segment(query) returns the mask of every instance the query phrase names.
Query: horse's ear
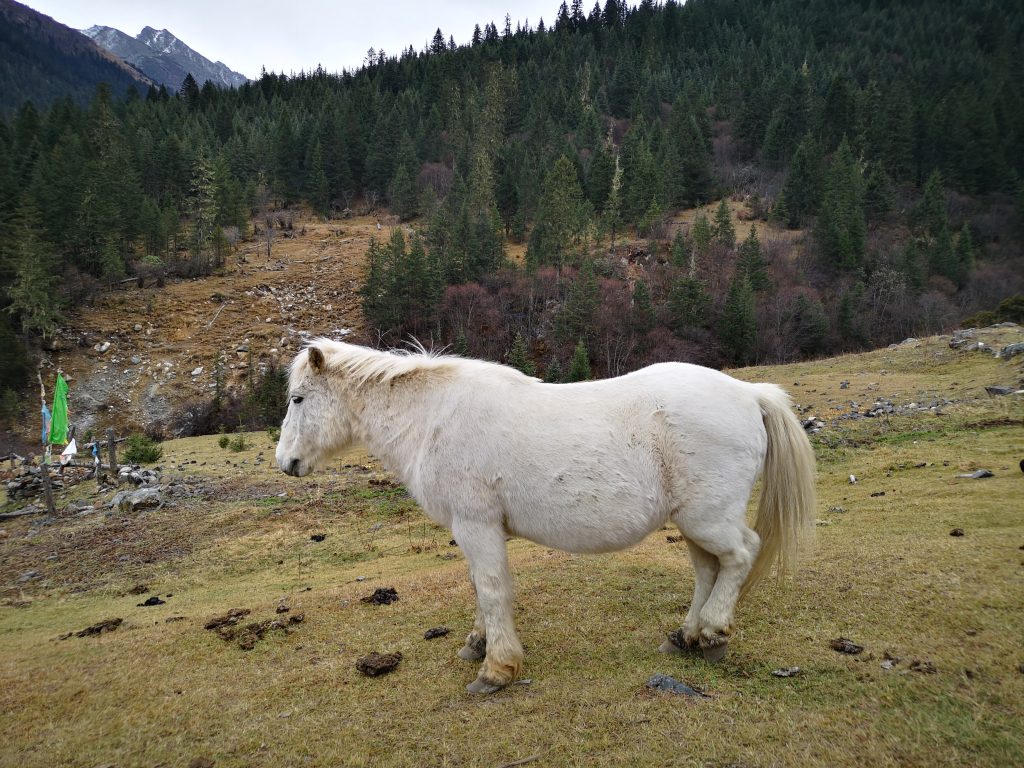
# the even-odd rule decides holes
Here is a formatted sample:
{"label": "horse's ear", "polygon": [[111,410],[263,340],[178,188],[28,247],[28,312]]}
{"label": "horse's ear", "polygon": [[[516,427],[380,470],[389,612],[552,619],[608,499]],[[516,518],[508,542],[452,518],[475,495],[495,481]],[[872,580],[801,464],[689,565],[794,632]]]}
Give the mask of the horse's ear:
{"label": "horse's ear", "polygon": [[315,346],[308,347],[308,360],[314,372],[321,373],[326,369],[326,361],[323,353],[321,349]]}

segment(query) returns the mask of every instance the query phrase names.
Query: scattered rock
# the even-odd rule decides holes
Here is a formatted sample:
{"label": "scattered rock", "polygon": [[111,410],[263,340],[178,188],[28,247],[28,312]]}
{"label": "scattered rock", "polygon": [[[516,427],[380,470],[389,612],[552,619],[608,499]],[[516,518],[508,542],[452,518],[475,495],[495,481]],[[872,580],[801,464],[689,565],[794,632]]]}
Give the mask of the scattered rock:
{"label": "scattered rock", "polygon": [[852,655],[863,653],[864,647],[846,638],[841,637],[830,641],[830,647],[834,650],[840,653]]}
{"label": "scattered rock", "polygon": [[711,698],[706,694],[697,690],[682,682],[676,680],[670,676],[659,673],[655,673],[646,683],[646,687],[656,690],[698,698]]}
{"label": "scattered rock", "polygon": [[192,377],[196,377],[202,374],[204,369],[203,366],[198,366],[192,370],[190,374]]}
{"label": "scattered rock", "polygon": [[830,506],[827,511],[831,513],[841,514],[847,511],[845,507],[839,506]]}
{"label": "scattered rock", "polygon": [[936,674],[938,671],[937,667],[934,662],[930,661],[915,660],[910,663],[909,669],[912,671],[928,674]]}
{"label": "scattered rock", "polygon": [[791,667],[781,668],[773,670],[771,674],[774,676],[782,678],[794,677],[802,673],[800,666],[793,666]]}
{"label": "scattered rock", "polygon": [[821,431],[826,426],[825,422],[820,419],[816,416],[811,417],[801,422],[803,429],[810,434],[815,434]]}
{"label": "scattered rock", "polygon": [[22,584],[26,583],[35,579],[41,578],[40,572],[34,570],[30,570],[23,573],[17,578],[17,583]]}
{"label": "scattered rock", "polygon": [[966,479],[979,479],[992,477],[994,476],[993,472],[987,469],[979,469],[971,473],[964,473],[955,475],[957,478]]}
{"label": "scattered rock", "polygon": [[1000,357],[1004,359],[1009,359],[1019,354],[1024,354],[1024,342],[1020,342],[1012,344],[1003,347],[999,354]]}
{"label": "scattered rock", "polygon": [[680,543],[685,541],[684,537],[680,535],[667,535],[665,540],[669,543]]}
{"label": "scattered rock", "polygon": [[872,497],[882,497],[886,495],[884,491],[876,491],[878,492],[873,492],[869,495]]}
{"label": "scattered rock", "polygon": [[134,491],[122,491],[116,494],[108,506],[112,509],[116,508],[121,512],[125,514],[147,509],[159,509],[164,503],[160,491],[160,486],[155,487],[144,487]]}
{"label": "scattered rock", "polygon": [[447,627],[442,626],[429,629],[425,632],[424,637],[425,640],[429,640],[448,635],[451,630]]}
{"label": "scattered rock", "polygon": [[375,590],[372,595],[361,598],[362,602],[375,605],[388,605],[399,600],[398,592],[392,587],[383,587]]}
{"label": "scattered rock", "polygon": [[951,530],[949,535],[952,537],[962,537],[966,534],[963,528],[955,528]]}
{"label": "scattered rock", "polygon": [[327,535],[322,533],[320,534],[314,534],[310,536],[310,539],[315,542],[320,542],[324,541]]}
{"label": "scattered rock", "polygon": [[280,603],[276,608],[275,611],[277,614],[281,614],[286,613],[290,611],[290,606],[284,603]]}
{"label": "scattered rock", "polygon": [[851,383],[847,380],[843,380],[845,381],[841,381],[839,389],[844,390],[849,389],[849,385]]}
{"label": "scattered rock", "polygon": [[159,596],[155,595],[150,597],[142,603],[137,604],[137,607],[147,607],[166,604],[166,601],[161,599]]}
{"label": "scattered rock", "polygon": [[388,673],[394,670],[399,664],[402,659],[402,654],[398,651],[388,654],[372,653],[366,656],[359,658],[356,662],[356,668],[365,675],[374,677]]}
{"label": "scattered rock", "polygon": [[999,386],[985,386],[984,388],[990,397],[1003,396],[1012,394],[1016,391],[1013,387]]}
{"label": "scattered rock", "polygon": [[145,594],[150,591],[150,587],[145,584],[137,584],[129,589],[126,593],[128,595],[133,595],[135,596]]}
{"label": "scattered rock", "polygon": [[856,484],[858,481],[857,477],[853,474],[850,474],[848,479],[848,483],[851,484]]}

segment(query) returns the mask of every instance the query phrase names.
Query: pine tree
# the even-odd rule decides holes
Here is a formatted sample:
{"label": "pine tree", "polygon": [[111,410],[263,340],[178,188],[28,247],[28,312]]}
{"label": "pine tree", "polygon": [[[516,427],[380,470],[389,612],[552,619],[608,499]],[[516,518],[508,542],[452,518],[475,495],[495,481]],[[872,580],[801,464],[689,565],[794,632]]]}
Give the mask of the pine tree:
{"label": "pine tree", "polygon": [[195,157],[188,207],[191,219],[191,230],[189,238],[189,248],[191,257],[190,270],[193,275],[206,275],[213,268],[220,266],[214,249],[215,231],[219,231],[215,224],[218,215],[215,196],[215,180],[212,166],[205,154],[201,153]]}
{"label": "pine tree", "polygon": [[715,240],[730,249],[735,248],[735,230],[731,220],[730,213],[725,199],[723,198],[720,202],[715,214],[714,231],[714,236]]}
{"label": "pine tree", "polygon": [[613,254],[615,250],[616,236],[622,223],[622,199],[621,195],[622,179],[622,171],[618,156],[616,155],[613,175],[607,199],[603,211],[601,224],[603,229],[609,232],[610,238],[610,249]]}
{"label": "pine tree", "polygon": [[305,166],[306,170],[306,181],[305,188],[307,197],[314,210],[322,216],[326,216],[329,209],[329,188],[320,141],[316,140],[313,144],[307,158]]}
{"label": "pine tree", "polygon": [[974,265],[973,243],[969,227],[965,222],[960,232],[956,243],[954,260],[955,264],[954,281],[960,288],[966,285]]}
{"label": "pine tree", "polygon": [[548,383],[561,383],[564,377],[561,365],[556,357],[551,360],[547,367],[545,372],[544,381]]}
{"label": "pine tree", "polygon": [[622,220],[627,223],[634,224],[638,223],[657,193],[657,172],[652,154],[647,142],[645,121],[638,119],[624,138],[620,154],[622,172],[621,181]]}
{"label": "pine tree", "polygon": [[924,250],[931,273],[941,275],[959,285],[960,270],[957,261],[957,255],[954,253],[947,212],[947,198],[942,176],[936,169],[930,175],[925,185],[922,200],[915,213],[924,243]]}
{"label": "pine tree", "polygon": [[566,377],[566,382],[578,382],[590,380],[592,376],[589,358],[589,353],[586,345],[581,337],[574,349],[568,373]]}
{"label": "pine tree", "polygon": [[791,229],[801,226],[806,217],[816,214],[821,202],[825,174],[824,163],[819,143],[808,133],[797,147],[789,166],[781,194],[785,202],[785,216],[779,216]]}
{"label": "pine tree", "polygon": [[688,269],[690,262],[690,254],[682,230],[677,230],[673,238],[670,250],[670,264],[677,270],[681,270]]}
{"label": "pine tree", "polygon": [[612,182],[616,172],[617,163],[614,154],[605,147],[601,147],[596,152],[591,161],[587,183],[587,196],[595,211],[602,214],[611,191]]}
{"label": "pine tree", "polygon": [[764,292],[769,290],[771,286],[767,270],[767,263],[763,257],[757,235],[756,226],[752,225],[747,239],[739,247],[739,258],[737,262],[737,275],[742,274],[749,280],[752,290],[756,292]]}
{"label": "pine tree", "polygon": [[865,291],[864,283],[857,283],[850,289],[842,293],[838,310],[838,329],[840,337],[845,341],[859,345],[867,342],[867,336],[864,330],[861,312],[861,307]]}
{"label": "pine tree", "polygon": [[635,333],[642,336],[653,330],[656,324],[656,314],[649,289],[642,280],[637,280],[634,286],[632,297],[631,318],[631,326]]}
{"label": "pine tree", "polygon": [[756,342],[756,323],[754,295],[749,281],[745,275],[738,275],[733,281],[730,287],[719,325],[719,339],[728,358],[733,363],[739,365],[748,364],[752,357]]}
{"label": "pine tree", "polygon": [[883,169],[874,168],[868,176],[865,185],[864,207],[867,217],[873,221],[877,221],[885,218],[895,205],[896,199],[891,178]]}
{"label": "pine tree", "polygon": [[507,358],[507,364],[529,376],[536,376],[536,366],[529,357],[527,347],[521,333],[517,331],[513,340],[513,343]]}
{"label": "pine tree", "polygon": [[683,337],[688,330],[707,326],[710,313],[711,299],[701,282],[695,278],[687,277],[676,280],[672,285],[668,299],[668,307],[671,320],[671,329],[678,336]]}
{"label": "pine tree", "polygon": [[416,175],[419,165],[416,157],[415,148],[409,134],[405,133],[402,138],[395,164],[395,172],[391,182],[389,194],[392,209],[401,221],[407,221],[415,217],[418,213],[418,196],[416,186]]}
{"label": "pine tree", "polygon": [[594,326],[594,319],[599,303],[599,288],[592,261],[586,258],[569,290],[563,306],[555,319],[555,333],[564,343],[574,338],[586,338]]}
{"label": "pine tree", "polygon": [[691,231],[691,235],[696,253],[702,256],[706,255],[712,239],[714,235],[711,225],[703,210],[700,210],[696,215],[693,226]]}
{"label": "pine tree", "polygon": [[824,263],[836,269],[853,272],[862,266],[864,255],[866,228],[864,213],[862,173],[848,142],[844,139],[835,154],[826,177],[824,194],[818,220],[817,235]]}
{"label": "pine tree", "polygon": [[790,311],[791,334],[802,355],[807,356],[817,354],[822,350],[828,331],[828,321],[819,301],[811,302],[801,293],[792,304]]}
{"label": "pine tree", "polygon": [[3,261],[13,267],[13,280],[6,291],[9,304],[6,308],[7,312],[19,319],[22,331],[27,335],[39,333],[45,337],[54,332],[61,318],[61,300],[55,290],[54,274],[58,263],[53,252],[42,242],[37,210],[23,205],[18,211],[10,229],[11,239],[6,245]]}
{"label": "pine tree", "polygon": [[537,218],[527,251],[527,263],[533,267],[542,264],[551,264],[561,267],[575,262],[590,220],[590,207],[581,190],[575,166],[563,153],[545,178],[541,197],[538,207]]}
{"label": "pine tree", "polygon": [[781,95],[766,128],[763,150],[763,157],[768,164],[781,168],[788,162],[801,138],[805,135],[809,126],[810,100],[809,74],[805,67],[791,76],[790,84]]}

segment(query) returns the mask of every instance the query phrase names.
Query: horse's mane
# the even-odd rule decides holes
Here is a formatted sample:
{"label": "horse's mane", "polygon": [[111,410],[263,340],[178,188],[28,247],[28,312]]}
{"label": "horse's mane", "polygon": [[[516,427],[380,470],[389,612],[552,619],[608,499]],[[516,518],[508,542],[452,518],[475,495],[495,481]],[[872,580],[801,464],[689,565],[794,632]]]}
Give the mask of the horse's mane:
{"label": "horse's mane", "polygon": [[[344,373],[349,380],[359,385],[370,383],[387,383],[403,376],[422,371],[449,372],[466,371],[486,367],[493,373],[501,372],[512,377],[533,380],[515,369],[478,360],[465,358],[425,349],[419,342],[413,342],[408,349],[379,350],[318,337],[307,346],[317,346],[323,352],[328,369]],[[308,355],[298,355],[293,362],[291,376],[295,376],[299,370],[308,366]]]}

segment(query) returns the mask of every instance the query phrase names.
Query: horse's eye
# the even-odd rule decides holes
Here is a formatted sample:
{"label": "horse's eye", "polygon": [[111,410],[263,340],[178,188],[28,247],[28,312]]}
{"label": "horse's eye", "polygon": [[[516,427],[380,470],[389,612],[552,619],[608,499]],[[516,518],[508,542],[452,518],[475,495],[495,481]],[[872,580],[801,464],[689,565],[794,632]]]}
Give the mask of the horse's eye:
{"label": "horse's eye", "polygon": [[291,399],[293,404],[300,404],[304,400],[304,396],[293,396]]}

